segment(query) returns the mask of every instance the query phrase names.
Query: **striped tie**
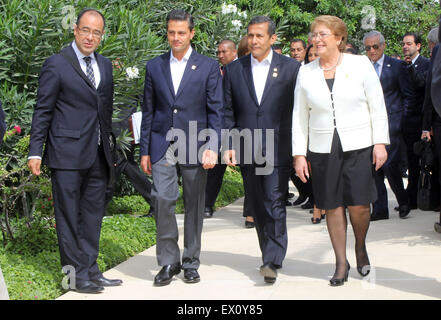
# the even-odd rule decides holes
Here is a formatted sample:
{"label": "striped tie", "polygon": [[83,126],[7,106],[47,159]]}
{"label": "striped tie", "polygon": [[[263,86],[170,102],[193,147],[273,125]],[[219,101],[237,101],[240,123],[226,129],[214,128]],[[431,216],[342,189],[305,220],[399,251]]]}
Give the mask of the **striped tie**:
{"label": "striped tie", "polygon": [[95,80],[94,73],[93,69],[91,65],[91,57],[89,56],[82,58],[85,60],[86,64],[86,74],[88,78],[92,83],[95,88],[96,88],[96,84]]}
{"label": "striped tie", "polygon": [[[96,84],[95,80],[94,73],[93,69],[91,65],[91,57],[89,56],[82,58],[85,60],[86,64],[86,74],[88,78],[92,83],[95,88],[96,88]],[[101,139],[101,133],[99,121],[98,119],[98,129],[97,127],[98,133],[98,145],[100,145]]]}

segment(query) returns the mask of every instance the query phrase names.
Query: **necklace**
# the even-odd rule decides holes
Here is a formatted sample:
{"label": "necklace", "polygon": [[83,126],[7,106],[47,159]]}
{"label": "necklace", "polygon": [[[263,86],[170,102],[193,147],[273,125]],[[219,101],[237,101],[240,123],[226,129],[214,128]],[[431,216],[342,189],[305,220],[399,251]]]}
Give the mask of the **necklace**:
{"label": "necklace", "polygon": [[342,56],[341,52],[340,54],[336,64],[329,68],[324,69],[320,64],[319,62],[319,65],[320,69],[324,71],[329,71],[335,68],[340,62]]}

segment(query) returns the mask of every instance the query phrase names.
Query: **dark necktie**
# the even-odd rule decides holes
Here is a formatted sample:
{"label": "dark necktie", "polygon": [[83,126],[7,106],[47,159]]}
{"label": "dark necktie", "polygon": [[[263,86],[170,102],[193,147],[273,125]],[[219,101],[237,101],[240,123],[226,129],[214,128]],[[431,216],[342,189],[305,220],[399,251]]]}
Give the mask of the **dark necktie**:
{"label": "dark necktie", "polygon": [[82,58],[85,60],[86,64],[86,74],[88,78],[92,83],[95,88],[96,88],[96,84],[95,80],[94,73],[91,63],[91,57],[89,56]]}
{"label": "dark necktie", "polygon": [[[96,84],[95,80],[94,73],[93,69],[91,65],[91,57],[89,56],[82,58],[85,60],[86,64],[86,75],[88,78],[92,83],[95,88],[96,88]],[[98,145],[100,145],[101,139],[101,134],[99,120],[98,123],[98,129],[97,127],[98,133]]]}

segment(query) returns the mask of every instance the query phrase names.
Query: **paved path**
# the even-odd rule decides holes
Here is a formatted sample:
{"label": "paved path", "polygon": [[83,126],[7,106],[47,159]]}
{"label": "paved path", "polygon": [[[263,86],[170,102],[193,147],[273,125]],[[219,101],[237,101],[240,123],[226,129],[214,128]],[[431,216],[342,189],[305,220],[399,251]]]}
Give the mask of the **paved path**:
{"label": "paved path", "polygon": [[[245,229],[242,214],[242,198],[234,203],[215,212],[214,217],[204,221],[200,272],[202,282],[195,284],[187,284],[183,282],[183,272],[174,279],[170,285],[163,287],[153,287],[153,278],[159,270],[155,256],[155,246],[149,249],[110,270],[105,273],[106,277],[123,279],[124,283],[121,287],[106,288],[104,292],[97,295],[88,295],[70,292],[60,297],[60,300],[80,299],[85,300],[104,299],[156,300],[168,299],[227,300],[306,299],[311,300],[330,299],[355,300],[376,299],[441,299],[441,234],[434,232],[434,222],[438,221],[439,213],[412,210],[408,219],[399,219],[398,214],[393,211],[394,199],[389,202],[390,210],[390,219],[371,223],[367,241],[367,247],[371,263],[375,268],[368,279],[363,280],[357,272],[354,249],[354,239],[352,228],[348,226],[348,259],[352,267],[350,273],[348,282],[342,287],[329,287],[328,282],[334,271],[334,256],[325,221],[317,225],[311,225],[309,211],[288,206],[287,219],[289,246],[284,264],[274,285],[266,285],[259,273],[261,261],[256,232],[252,229]],[[179,225],[182,226],[183,216],[178,214]],[[180,248],[183,247],[181,226]]]}

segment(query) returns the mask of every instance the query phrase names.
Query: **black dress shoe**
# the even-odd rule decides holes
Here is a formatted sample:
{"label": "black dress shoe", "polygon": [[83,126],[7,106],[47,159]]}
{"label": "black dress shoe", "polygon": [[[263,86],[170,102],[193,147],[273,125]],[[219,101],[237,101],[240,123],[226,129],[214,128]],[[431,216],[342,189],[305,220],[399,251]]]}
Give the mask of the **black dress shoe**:
{"label": "black dress shoe", "polygon": [[190,268],[186,269],[184,269],[184,282],[189,283],[197,283],[200,281],[200,277],[196,269]]}
{"label": "black dress shoe", "polygon": [[277,269],[275,265],[271,263],[266,263],[260,267],[260,274],[264,277],[264,281],[271,284],[275,283],[277,276]]}
{"label": "black dress shoe", "polygon": [[371,218],[370,216],[370,221],[374,221],[381,220],[389,219],[389,214],[387,213],[372,213]]}
{"label": "black dress shoe", "polygon": [[255,227],[255,223],[250,221],[245,220],[245,227],[248,228],[253,228]]}
{"label": "black dress shoe", "polygon": [[411,210],[410,207],[411,206],[406,205],[402,205],[400,206],[399,207],[399,217],[402,218],[406,218]]}
{"label": "black dress shoe", "polygon": [[95,279],[90,280],[98,286],[106,287],[119,286],[123,283],[123,281],[119,279],[108,279],[103,276],[99,277],[101,278]]}
{"label": "black dress shoe", "polygon": [[175,263],[175,264],[163,266],[159,273],[155,276],[154,283],[155,286],[164,286],[170,284],[171,281],[173,277],[181,272],[181,264],[179,263]]}
{"label": "black dress shoe", "polygon": [[285,206],[292,206],[292,204],[289,200],[285,200]]}
{"label": "black dress shoe", "polygon": [[296,195],[293,193],[288,193],[288,194],[287,198],[290,199],[291,199]]}
{"label": "black dress shoe", "polygon": [[71,289],[79,293],[85,293],[94,294],[102,292],[105,289],[103,288],[105,287],[96,285],[94,282],[90,281],[77,281],[74,288]]}
{"label": "black dress shoe", "polygon": [[291,204],[294,206],[299,205],[306,201],[308,198],[307,196],[303,195],[299,195],[299,197]]}
{"label": "black dress shoe", "polygon": [[204,217],[207,218],[211,218],[213,215],[213,208],[211,207],[205,207],[204,212]]}

